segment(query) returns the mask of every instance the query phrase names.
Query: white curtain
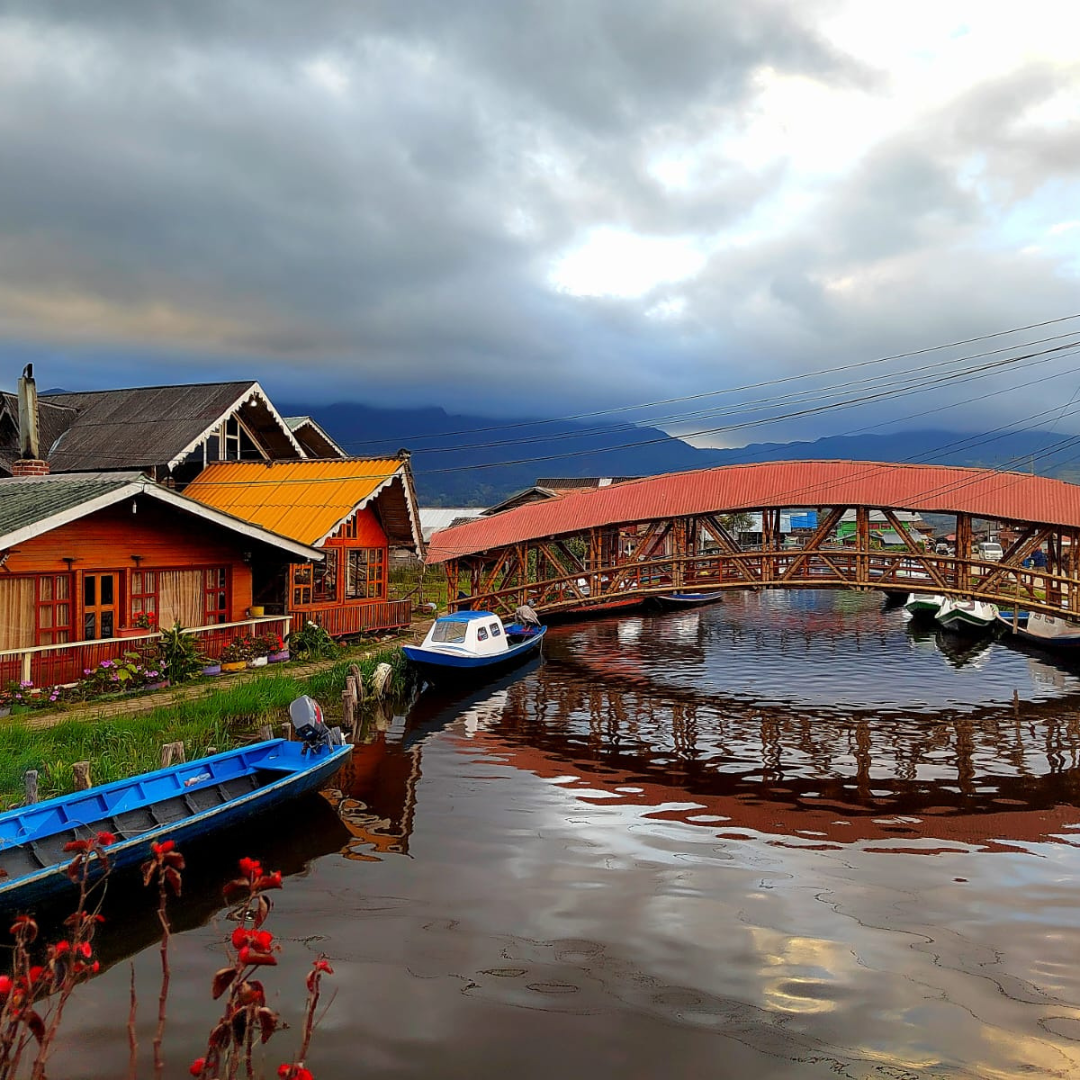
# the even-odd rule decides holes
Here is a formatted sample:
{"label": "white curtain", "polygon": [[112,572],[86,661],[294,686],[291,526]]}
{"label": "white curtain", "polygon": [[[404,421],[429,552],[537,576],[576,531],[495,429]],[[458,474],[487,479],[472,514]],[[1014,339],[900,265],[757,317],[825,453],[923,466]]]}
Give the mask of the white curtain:
{"label": "white curtain", "polygon": [[32,577],[0,577],[0,651],[35,646],[35,591],[36,579]]}
{"label": "white curtain", "polygon": [[158,625],[162,628],[171,628],[177,620],[185,628],[205,625],[205,615],[204,574],[202,570],[158,571]]}

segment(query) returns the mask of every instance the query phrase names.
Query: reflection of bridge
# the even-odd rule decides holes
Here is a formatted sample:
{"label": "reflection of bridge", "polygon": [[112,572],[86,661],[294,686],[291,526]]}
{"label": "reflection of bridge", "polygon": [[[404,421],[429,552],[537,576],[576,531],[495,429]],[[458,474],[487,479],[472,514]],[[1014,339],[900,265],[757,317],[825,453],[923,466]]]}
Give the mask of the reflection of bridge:
{"label": "reflection of bridge", "polygon": [[[548,612],[594,606],[681,589],[703,591],[756,587],[915,589],[1008,604],[1021,597],[1027,608],[1080,615],[1080,486],[1031,475],[961,468],[833,461],[762,464],[665,475],[527,505],[434,534],[427,562],[446,566],[452,596],[464,595],[468,605],[508,612],[523,601]],[[954,519],[955,556],[941,556],[925,551],[896,518],[898,510],[950,515]],[[1002,522],[1015,537],[998,563],[978,558],[975,545],[979,520]],[[796,549],[786,545],[780,529],[781,510],[816,509],[816,526]],[[762,545],[746,551],[723,523],[726,515],[749,512],[762,514]],[[870,514],[879,510],[903,545],[887,551],[872,537]],[[844,545],[832,539],[847,510],[855,511],[855,531]],[[1022,566],[1038,548],[1047,555],[1047,567],[1035,570]]]}

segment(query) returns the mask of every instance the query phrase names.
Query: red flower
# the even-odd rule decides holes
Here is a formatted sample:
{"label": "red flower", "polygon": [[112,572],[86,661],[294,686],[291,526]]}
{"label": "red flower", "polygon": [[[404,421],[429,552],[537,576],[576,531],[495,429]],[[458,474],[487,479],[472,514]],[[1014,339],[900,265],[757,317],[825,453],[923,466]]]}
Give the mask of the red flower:
{"label": "red flower", "polygon": [[89,942],[81,942],[76,948],[76,952],[84,958],[89,959],[92,952],[92,948]]}
{"label": "red flower", "polygon": [[54,946],[54,955],[58,957],[63,955],[68,952],[71,948],[70,942],[66,940],[61,940]]}
{"label": "red flower", "polygon": [[32,966],[29,970],[28,975],[29,983],[32,985],[40,981],[44,974],[44,968],[41,966]]}
{"label": "red flower", "polygon": [[283,1080],[313,1080],[313,1076],[311,1072],[302,1065],[284,1063],[278,1067],[277,1076]]}
{"label": "red flower", "polygon": [[201,1057],[194,1060],[190,1066],[189,1071],[192,1076],[198,1077],[203,1073],[205,1065],[205,1058]]}
{"label": "red flower", "polygon": [[70,841],[63,846],[63,851],[68,852],[85,852],[89,850],[92,845],[92,841],[82,839]]}
{"label": "red flower", "polygon": [[270,953],[266,953],[253,950],[248,946],[244,946],[239,950],[238,957],[240,963],[244,965],[263,966],[273,966],[277,964],[277,959]]}
{"label": "red flower", "polygon": [[11,977],[7,975],[0,975],[0,998],[6,998],[9,994],[12,988],[13,984]]}
{"label": "red flower", "polygon": [[233,947],[239,949],[248,944],[251,938],[250,932],[241,927],[237,927],[233,932],[231,936],[231,940]]}
{"label": "red flower", "polygon": [[239,861],[239,868],[241,873],[252,879],[261,876],[262,872],[261,862],[260,861],[245,857]]}
{"label": "red flower", "polygon": [[263,952],[270,952],[273,942],[273,935],[270,931],[260,930],[253,935],[252,942],[256,949]]}
{"label": "red flower", "polygon": [[106,831],[98,832],[96,839],[99,846],[108,846],[114,844],[116,839],[114,834]]}
{"label": "red flower", "polygon": [[151,845],[152,852],[156,855],[163,855],[172,851],[175,847],[175,841],[171,840],[167,840],[159,843],[153,841]]}
{"label": "red flower", "polygon": [[262,890],[276,888],[282,888],[282,876],[281,871],[275,871],[271,873],[262,875],[255,884],[256,888]]}
{"label": "red flower", "polygon": [[324,958],[318,958],[313,964],[315,971],[324,972],[333,975],[333,970],[328,961]]}

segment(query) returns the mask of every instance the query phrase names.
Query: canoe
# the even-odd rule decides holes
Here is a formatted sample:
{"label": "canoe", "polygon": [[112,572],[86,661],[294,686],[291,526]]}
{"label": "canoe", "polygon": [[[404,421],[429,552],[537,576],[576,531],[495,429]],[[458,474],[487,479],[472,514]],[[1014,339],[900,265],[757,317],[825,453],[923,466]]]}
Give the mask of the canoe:
{"label": "canoe", "polygon": [[997,610],[996,605],[973,600],[958,600],[946,598],[935,616],[936,620],[947,629],[964,632],[984,632],[996,624]]}
{"label": "canoe", "polygon": [[945,600],[944,596],[939,594],[909,593],[904,606],[905,610],[913,616],[924,616],[931,617],[936,616]]}
{"label": "canoe", "polygon": [[1023,611],[1016,613],[1015,626],[1013,612],[998,612],[996,621],[1010,633],[1025,641],[1052,648],[1080,649],[1080,623],[1075,622],[1040,613],[1030,613]]}
{"label": "canoe", "polygon": [[64,871],[73,857],[63,846],[109,832],[116,840],[104,848],[114,870],[139,863],[149,855],[151,842],[169,839],[181,843],[261,812],[322,785],[345,763],[352,751],[351,745],[307,748],[305,743],[274,739],[23,807],[0,814],[0,909],[36,903],[59,889],[72,886]]}
{"label": "canoe", "polygon": [[524,662],[540,652],[547,627],[517,623],[504,624],[498,615],[484,611],[463,611],[439,617],[434,623],[420,646],[403,645],[402,651],[409,663],[431,683],[486,679]]}
{"label": "canoe", "polygon": [[721,592],[716,591],[712,592],[677,592],[659,595],[652,598],[656,605],[666,610],[683,610],[720,602],[723,598]]}

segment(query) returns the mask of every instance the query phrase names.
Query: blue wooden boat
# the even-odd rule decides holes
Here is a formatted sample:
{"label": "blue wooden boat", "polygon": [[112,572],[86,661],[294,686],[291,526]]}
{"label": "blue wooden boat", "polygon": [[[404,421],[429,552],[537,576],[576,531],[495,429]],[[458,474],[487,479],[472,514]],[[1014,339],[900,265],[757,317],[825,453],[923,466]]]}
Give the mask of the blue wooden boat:
{"label": "blue wooden boat", "polygon": [[710,592],[675,592],[658,595],[652,598],[656,605],[665,610],[684,610],[721,602],[723,598],[722,593],[718,591]]}
{"label": "blue wooden boat", "polygon": [[114,869],[138,863],[149,855],[151,842],[171,839],[179,843],[228,825],[319,787],[345,763],[352,751],[351,745],[333,746],[322,736],[317,745],[274,739],[27,806],[0,814],[0,907],[5,909],[37,902],[70,883],[64,871],[74,856],[63,847],[71,841],[91,838],[103,832],[111,833],[116,841],[104,848]]}
{"label": "blue wooden boat", "polygon": [[1024,641],[1048,648],[1058,648],[1073,651],[1080,650],[1080,623],[1049,615],[1019,610],[1015,612],[1007,611],[997,613],[998,623],[1009,633]]}
{"label": "blue wooden boat", "polygon": [[426,678],[433,683],[487,678],[516,665],[539,653],[547,627],[520,623],[503,624],[498,614],[484,611],[462,611],[437,618],[420,646],[401,646],[408,661]]}

